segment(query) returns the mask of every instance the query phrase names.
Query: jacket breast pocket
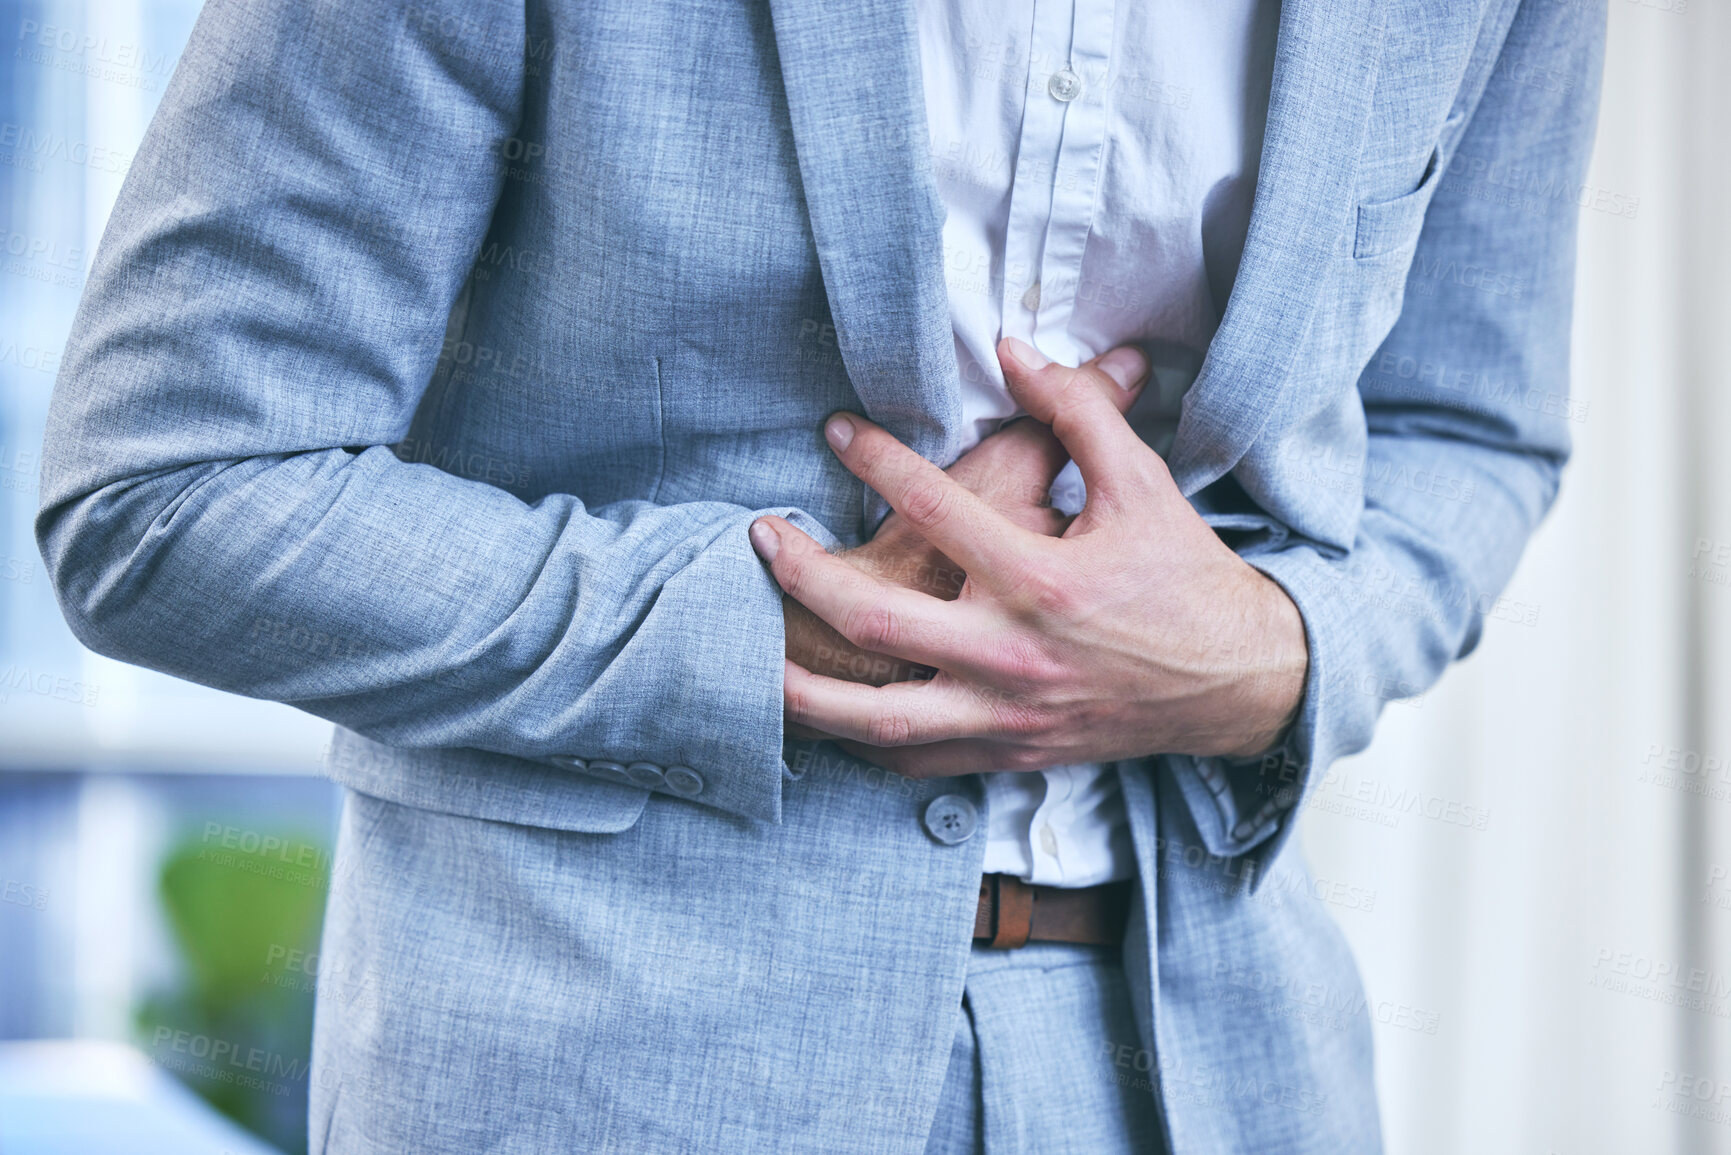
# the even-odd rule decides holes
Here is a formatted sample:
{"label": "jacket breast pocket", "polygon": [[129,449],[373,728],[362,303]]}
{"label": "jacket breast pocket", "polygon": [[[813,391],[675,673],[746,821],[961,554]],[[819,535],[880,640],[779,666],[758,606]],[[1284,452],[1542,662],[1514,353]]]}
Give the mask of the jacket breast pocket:
{"label": "jacket breast pocket", "polygon": [[1433,150],[1420,183],[1413,191],[1391,200],[1358,204],[1353,252],[1355,259],[1370,259],[1414,246],[1423,227],[1425,214],[1441,175],[1440,154]]}

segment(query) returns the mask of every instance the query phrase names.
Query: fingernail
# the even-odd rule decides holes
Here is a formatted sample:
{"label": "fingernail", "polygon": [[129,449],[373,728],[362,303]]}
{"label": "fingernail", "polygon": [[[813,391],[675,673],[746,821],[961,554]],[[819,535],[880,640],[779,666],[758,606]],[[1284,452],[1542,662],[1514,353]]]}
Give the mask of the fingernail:
{"label": "fingernail", "polygon": [[773,562],[779,551],[780,545],[779,536],[767,521],[759,520],[752,524],[749,531],[750,539],[757,553],[767,562]]}
{"label": "fingernail", "polygon": [[1147,360],[1141,351],[1132,346],[1121,346],[1105,354],[1097,364],[1121,389],[1129,390],[1144,379],[1147,373]]}
{"label": "fingernail", "polygon": [[851,420],[844,415],[836,415],[825,424],[825,435],[828,442],[837,453],[847,450],[855,434],[855,429]]}
{"label": "fingernail", "polygon": [[1050,360],[1030,345],[1014,337],[1005,338],[1004,343],[1012,358],[1021,366],[1029,370],[1039,370],[1050,364]]}

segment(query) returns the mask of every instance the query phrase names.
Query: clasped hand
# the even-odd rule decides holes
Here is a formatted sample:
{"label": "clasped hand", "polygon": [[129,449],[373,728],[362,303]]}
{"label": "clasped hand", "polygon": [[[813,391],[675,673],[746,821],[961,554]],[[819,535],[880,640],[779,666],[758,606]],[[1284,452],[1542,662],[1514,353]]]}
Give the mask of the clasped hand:
{"label": "clasped hand", "polygon": [[[1125,345],[1075,370],[1052,363],[1013,338],[997,350],[1011,395],[1031,417],[1008,424],[945,472],[860,415],[840,413],[825,422],[826,441],[848,469],[884,497],[894,511],[869,544],[833,555],[784,519],[764,516],[752,525],[751,539],[783,590],[788,625],[784,704],[786,722],[796,733],[833,738],[855,755],[913,778],[1045,767],[1163,753],[1250,756],[1270,748],[1297,713],[1309,662],[1302,619],[1284,590],[1228,549],[1180,493],[1161,458],[1138,437],[1124,417],[1149,372],[1141,351]],[[1073,519],[1062,517],[1044,498],[1059,468],[1073,457],[1086,485],[1086,507]]]}

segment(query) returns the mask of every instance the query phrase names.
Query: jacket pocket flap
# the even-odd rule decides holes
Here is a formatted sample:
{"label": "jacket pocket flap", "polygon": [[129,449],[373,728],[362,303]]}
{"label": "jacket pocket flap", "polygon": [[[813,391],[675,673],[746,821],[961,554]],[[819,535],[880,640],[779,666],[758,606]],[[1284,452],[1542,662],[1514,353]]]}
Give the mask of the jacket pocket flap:
{"label": "jacket pocket flap", "polygon": [[420,809],[517,825],[589,833],[615,833],[631,828],[644,810],[650,790],[636,786],[611,782],[527,760],[475,750],[449,749],[404,749],[380,744],[340,727],[334,734],[325,769],[335,782],[369,796]]}

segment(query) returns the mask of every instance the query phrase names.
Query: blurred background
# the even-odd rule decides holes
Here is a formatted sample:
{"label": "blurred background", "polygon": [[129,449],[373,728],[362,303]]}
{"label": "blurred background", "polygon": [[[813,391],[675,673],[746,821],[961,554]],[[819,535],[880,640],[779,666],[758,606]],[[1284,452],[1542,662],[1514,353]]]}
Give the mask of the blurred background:
{"label": "blurred background", "polygon": [[[1731,1152],[1731,225],[1723,200],[1731,185],[1731,8],[1722,0],[1609,0],[1611,33],[1595,160],[1577,200],[1534,207],[1580,214],[1573,413],[1577,451],[1558,504],[1489,622],[1482,648],[1423,697],[1390,704],[1372,750],[1333,768],[1302,823],[1316,889],[1353,943],[1363,969],[1391,1153]],[[127,1127],[129,1151],[304,1151],[311,1004],[318,985],[317,940],[338,798],[318,770],[329,727],[291,709],[216,693],[95,656],[74,642],[59,616],[31,535],[45,410],[88,263],[124,174],[198,11],[190,0],[4,3],[0,11],[0,563],[0,1151],[98,1151],[75,1128]]]}
{"label": "blurred background", "polygon": [[[317,982],[316,948],[338,800],[335,787],[317,775],[329,725],[287,707],[224,695],[91,654],[72,638],[58,612],[31,534],[46,406],[90,260],[124,175],[199,11],[197,0],[7,3],[0,3],[0,206],[5,215],[0,274],[0,1041],[0,1080],[0,1152],[165,1153],[304,1151],[311,1010]],[[81,1040],[77,1047],[26,1040]],[[99,1136],[126,1135],[120,1148]]]}

